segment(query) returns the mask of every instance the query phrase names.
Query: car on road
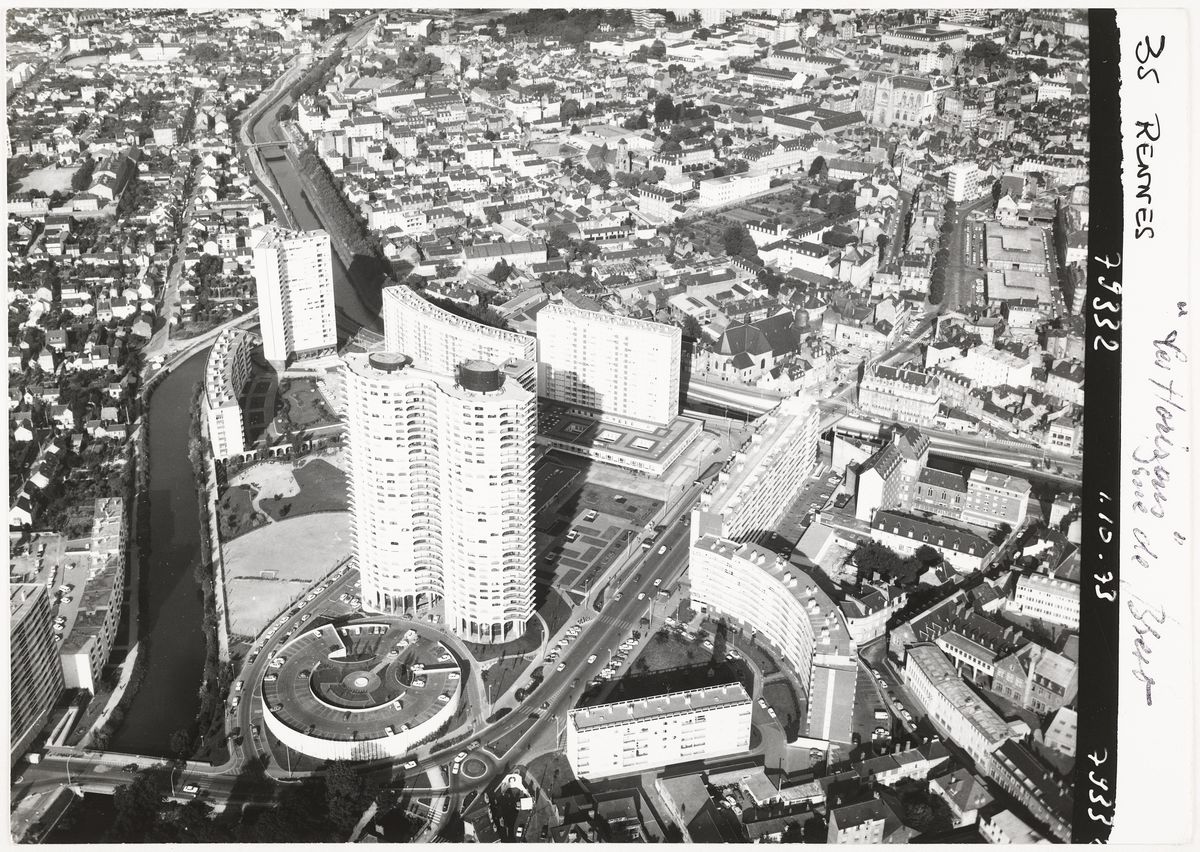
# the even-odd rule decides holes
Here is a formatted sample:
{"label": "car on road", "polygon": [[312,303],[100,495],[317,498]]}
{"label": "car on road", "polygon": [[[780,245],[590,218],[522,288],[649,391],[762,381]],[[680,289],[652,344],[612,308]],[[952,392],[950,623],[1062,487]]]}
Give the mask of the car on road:
{"label": "car on road", "polygon": [[903,705],[898,699],[893,702],[893,707],[898,711],[902,711],[905,709]]}
{"label": "car on road", "polygon": [[758,701],[760,708],[766,710],[767,708],[767,704],[764,698],[760,698]]}
{"label": "car on road", "polygon": [[468,753],[466,750],[460,752],[455,756],[454,761],[456,763],[460,763],[467,757]]}
{"label": "car on road", "polygon": [[665,554],[667,550],[667,546],[664,544],[659,547],[657,551],[659,555]]}
{"label": "car on road", "polygon": [[244,681],[240,680],[235,683],[234,690],[236,692],[241,692],[244,685]]}
{"label": "car on road", "polygon": [[240,703],[240,696],[235,695],[232,699],[230,703],[230,707],[231,711],[235,711],[238,707]]}
{"label": "car on road", "polygon": [[286,657],[280,656],[273,659],[270,664],[269,664],[271,668],[280,668],[286,661]]}
{"label": "car on road", "polygon": [[574,689],[578,686],[579,682],[579,678],[576,678],[571,681],[570,688]]}
{"label": "car on road", "polygon": [[653,584],[656,587],[662,586],[661,585],[663,581],[661,577],[660,578],[656,578]]}
{"label": "car on road", "polygon": [[706,650],[713,650],[714,646],[712,641],[708,639],[704,639],[703,646]]}
{"label": "car on road", "polygon": [[903,717],[907,722],[912,723],[914,719],[911,713],[906,709],[901,712]]}
{"label": "car on road", "polygon": [[306,613],[301,617],[300,622],[303,623],[307,621],[311,618],[311,614],[310,613]]}
{"label": "car on road", "polygon": [[613,596],[613,601],[620,601],[622,598],[622,593],[618,592],[616,592]]}
{"label": "car on road", "polygon": [[637,595],[637,600],[645,600],[646,596],[647,595],[643,592]]}
{"label": "car on road", "polygon": [[450,771],[452,775],[457,775],[460,771],[461,763],[455,762],[452,766]]}
{"label": "car on road", "polygon": [[542,702],[541,709],[544,710],[549,709],[550,705],[550,701],[549,700]]}
{"label": "car on road", "polygon": [[768,706],[766,709],[770,717],[774,719],[777,718],[777,713],[773,708]]}
{"label": "car on road", "polygon": [[416,768],[418,765],[416,761],[411,760],[403,763],[403,768],[406,770],[410,770]]}
{"label": "car on road", "polygon": [[557,672],[561,672],[565,670],[566,666],[564,661],[563,663],[559,663],[559,664],[556,669]]}
{"label": "car on road", "polygon": [[587,658],[587,664],[592,664],[596,662],[598,658],[594,653]]}

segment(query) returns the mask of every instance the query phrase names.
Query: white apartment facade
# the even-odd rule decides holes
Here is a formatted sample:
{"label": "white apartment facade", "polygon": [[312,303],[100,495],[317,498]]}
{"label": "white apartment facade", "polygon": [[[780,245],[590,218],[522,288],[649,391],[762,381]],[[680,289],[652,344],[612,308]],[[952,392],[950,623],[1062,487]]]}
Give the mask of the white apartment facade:
{"label": "white apartment facade", "polygon": [[960,162],[951,166],[947,172],[948,184],[947,190],[949,198],[956,203],[961,203],[979,197],[984,176],[974,163]]}
{"label": "white apartment facade", "polygon": [[566,726],[566,755],[576,775],[581,778],[592,779],[657,769],[678,763],[716,758],[749,752],[752,699],[739,682],[724,685],[570,710]]}
{"label": "white apartment facade", "polygon": [[491,363],[468,360],[453,377],[420,369],[405,354],[346,354],[346,422],[349,447],[349,491],[354,555],[362,578],[362,600],[380,613],[410,612],[441,600],[447,626],[467,641],[485,643],[509,641],[522,633],[533,612],[533,465],[537,398]]}
{"label": "white apartment facade", "polygon": [[744,172],[744,173],[713,178],[699,182],[699,194],[697,204],[703,208],[713,208],[731,204],[764,192],[770,188],[770,175],[765,172],[757,173]]}
{"label": "white apartment facade", "polygon": [[205,388],[204,405],[210,445],[215,458],[223,460],[240,455],[246,451],[243,417],[239,401],[239,395],[251,373],[251,352],[255,341],[248,332],[236,329],[227,329],[220,334],[211,349],[205,370],[204,384]]}
{"label": "white apartment facade", "polygon": [[292,359],[331,354],[336,351],[337,339],[330,239],[327,233],[319,230],[305,232],[289,231],[273,226],[263,229],[253,249],[254,266],[265,358],[278,369]]}
{"label": "white apartment facade", "polygon": [[992,772],[992,753],[1014,735],[1006,722],[965,683],[953,664],[935,644],[909,645],[903,673],[909,691],[925,710],[931,721],[972,758],[978,771],[990,776]]}
{"label": "white apartment facade", "polygon": [[564,403],[596,409],[620,423],[665,426],[679,414],[682,329],[676,326],[626,318],[604,312],[590,311],[563,304],[549,304],[537,314],[538,331],[539,395]]}
{"label": "white apartment facade", "polygon": [[96,695],[101,674],[110,657],[118,629],[125,585],[126,537],[125,504],[121,497],[98,498],[94,501],[92,526],[88,544],[87,558],[90,564],[86,586],[75,591],[81,600],[79,609],[59,649],[65,687],[69,689],[82,689]]}
{"label": "white apartment facade", "polygon": [[809,577],[771,551],[753,544],[740,544],[706,534],[692,545],[688,570],[693,606],[699,612],[717,612],[757,631],[778,649],[783,661],[793,667],[808,697],[808,736],[848,743],[851,737],[850,722],[854,705],[856,674],[855,644],[841,610]]}
{"label": "white apartment facade", "polygon": [[1080,608],[1080,588],[1077,583],[1040,574],[1020,576],[1015,586],[1011,608],[1024,615],[1042,620],[1061,624],[1072,630],[1079,630]]}
{"label": "white apartment facade", "polygon": [[819,436],[819,409],[812,397],[802,395],[785,399],[762,419],[755,432],[731,458],[701,495],[699,506],[694,510],[691,531],[692,544],[702,535],[713,535],[735,541],[743,541],[774,527],[816,465]]}
{"label": "white apartment facade", "polygon": [[[416,366],[446,376],[454,376],[460,364],[470,360],[482,360],[500,364],[516,359],[534,361],[537,356],[537,339],[530,335],[495,328],[457,316],[434,305],[407,286],[397,285],[382,289],[382,312],[386,352],[402,352],[410,357]],[[531,381],[525,389],[534,390]]]}

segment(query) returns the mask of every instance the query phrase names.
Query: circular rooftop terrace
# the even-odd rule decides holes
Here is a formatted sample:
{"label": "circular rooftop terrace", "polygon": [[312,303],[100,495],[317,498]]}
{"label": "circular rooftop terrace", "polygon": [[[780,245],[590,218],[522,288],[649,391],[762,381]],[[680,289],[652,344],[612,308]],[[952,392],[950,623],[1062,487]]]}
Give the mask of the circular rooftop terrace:
{"label": "circular rooftop terrace", "polygon": [[428,626],[374,618],[337,626],[325,625],[305,632],[280,648],[264,674],[262,688],[264,719],[268,729],[285,745],[317,758],[363,760],[400,756],[440,728],[458,709],[461,691],[461,664]]}

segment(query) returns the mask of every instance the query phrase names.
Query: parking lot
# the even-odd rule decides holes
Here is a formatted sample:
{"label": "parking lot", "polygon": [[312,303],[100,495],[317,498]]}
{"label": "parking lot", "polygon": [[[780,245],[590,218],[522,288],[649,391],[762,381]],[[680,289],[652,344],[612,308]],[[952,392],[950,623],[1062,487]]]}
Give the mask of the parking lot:
{"label": "parking lot", "polygon": [[841,483],[841,476],[829,471],[827,460],[823,458],[819,464],[818,475],[806,482],[776,528],[774,536],[769,545],[775,551],[789,555],[797,542],[810,525],[813,511],[818,510],[827,504]]}
{"label": "parking lot", "polygon": [[536,553],[539,578],[562,593],[573,592],[572,604],[586,595],[599,577],[637,536],[661,507],[661,501],[641,495],[626,493],[587,481],[583,470],[558,454],[550,454],[535,470],[535,488],[539,505],[543,506],[537,521]]}

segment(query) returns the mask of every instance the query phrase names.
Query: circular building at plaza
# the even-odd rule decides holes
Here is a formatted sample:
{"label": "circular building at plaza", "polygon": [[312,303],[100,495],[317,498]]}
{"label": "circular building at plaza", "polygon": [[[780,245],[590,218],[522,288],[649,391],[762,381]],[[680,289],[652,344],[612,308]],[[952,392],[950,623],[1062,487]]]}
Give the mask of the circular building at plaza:
{"label": "circular building at plaza", "polygon": [[264,673],[262,687],[263,717],[267,729],[287,747],[319,759],[367,760],[399,757],[436,732],[455,715],[461,701],[462,671],[456,656],[437,638],[409,625],[371,619],[338,626],[326,625],[304,632],[280,648]]}

